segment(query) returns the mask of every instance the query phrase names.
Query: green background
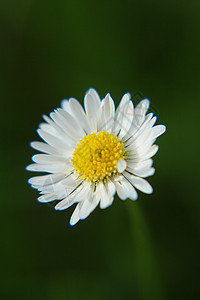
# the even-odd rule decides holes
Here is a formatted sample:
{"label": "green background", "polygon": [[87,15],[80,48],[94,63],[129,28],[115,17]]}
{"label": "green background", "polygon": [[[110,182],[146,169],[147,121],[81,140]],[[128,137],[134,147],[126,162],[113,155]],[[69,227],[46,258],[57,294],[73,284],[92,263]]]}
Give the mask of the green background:
{"label": "green background", "polygon": [[[132,299],[140,300],[196,299],[200,296],[199,285],[199,254],[200,208],[197,190],[199,186],[199,168],[198,135],[200,84],[199,59],[200,35],[200,1],[144,1],[78,1],[0,0],[0,10],[1,118],[0,132],[1,136],[0,158],[1,166],[1,208],[0,212],[1,260],[1,281],[0,295],[1,299]],[[38,140],[36,128],[42,120],[41,114],[47,114],[60,105],[60,100],[72,96],[82,101],[86,90],[91,87],[96,88],[102,98],[109,91],[117,104],[124,93],[128,91],[137,96],[142,94],[151,100],[152,108],[158,116],[158,123],[167,125],[167,131],[157,142],[161,148],[154,160],[156,174],[148,180],[154,186],[154,193],[150,195],[139,194],[139,199],[135,203],[130,200],[122,201],[116,197],[113,205],[105,210],[97,209],[85,220],[72,227],[68,223],[74,207],[58,213],[50,206],[36,202],[38,192],[29,187],[26,180],[33,175],[25,171],[25,166],[31,162],[31,157],[35,152],[29,148],[29,141]]]}

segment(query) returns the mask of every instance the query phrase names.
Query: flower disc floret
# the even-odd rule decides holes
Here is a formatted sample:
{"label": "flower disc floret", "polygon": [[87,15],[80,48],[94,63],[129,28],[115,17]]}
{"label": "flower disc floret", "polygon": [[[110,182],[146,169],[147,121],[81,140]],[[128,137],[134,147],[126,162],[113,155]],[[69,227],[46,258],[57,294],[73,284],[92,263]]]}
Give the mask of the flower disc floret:
{"label": "flower disc floret", "polygon": [[84,180],[96,182],[104,179],[111,176],[117,172],[117,163],[119,160],[124,158],[125,153],[124,146],[116,136],[107,132],[98,132],[98,134],[92,133],[86,136],[78,142],[72,156],[72,164],[75,171]]}

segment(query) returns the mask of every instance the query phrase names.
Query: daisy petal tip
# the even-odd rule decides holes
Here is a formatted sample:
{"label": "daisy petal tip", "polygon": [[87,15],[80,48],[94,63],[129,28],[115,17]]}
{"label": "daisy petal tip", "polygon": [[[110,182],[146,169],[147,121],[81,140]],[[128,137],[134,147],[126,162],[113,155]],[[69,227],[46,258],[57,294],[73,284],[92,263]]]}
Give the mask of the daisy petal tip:
{"label": "daisy petal tip", "polygon": [[88,93],[97,92],[95,88],[91,87],[85,92]]}
{"label": "daisy petal tip", "polygon": [[149,110],[150,104],[150,100],[147,98],[143,99],[146,101],[146,104]]}
{"label": "daisy petal tip", "polygon": [[87,90],[86,90],[84,98],[88,95],[92,96],[92,95],[97,93],[97,91],[92,87],[91,87]]}
{"label": "daisy petal tip", "polygon": [[39,136],[40,136],[41,130],[39,127],[36,131]]}
{"label": "daisy petal tip", "polygon": [[131,94],[129,92],[125,93],[122,97],[121,102],[122,100],[126,102],[126,101],[130,101],[131,99]]}
{"label": "daisy petal tip", "polygon": [[130,101],[132,97],[130,92],[126,92],[128,93],[124,94],[128,96],[127,97]]}
{"label": "daisy petal tip", "polygon": [[34,149],[34,143],[36,142],[31,142],[30,141],[29,146]]}
{"label": "daisy petal tip", "polygon": [[147,98],[143,98],[145,99],[141,100],[150,105],[150,100]]}
{"label": "daisy petal tip", "polygon": [[79,219],[75,219],[71,218],[69,223],[71,227],[72,227],[78,223]]}
{"label": "daisy petal tip", "polygon": [[152,194],[153,192],[153,187],[149,185],[149,189],[145,191],[147,195],[148,194]]}
{"label": "daisy petal tip", "polygon": [[52,111],[49,115],[52,120],[53,120],[53,118],[56,112],[56,111],[55,109],[53,113]]}
{"label": "daisy petal tip", "polygon": [[138,199],[138,195],[135,189],[134,188],[134,193],[133,193],[129,195],[129,199],[132,201],[136,201]]}
{"label": "daisy petal tip", "polygon": [[105,99],[107,99],[111,98],[111,97],[110,93],[107,93],[105,97]]}
{"label": "daisy petal tip", "polygon": [[138,199],[138,195],[131,197],[129,197],[130,200],[135,201]]}
{"label": "daisy petal tip", "polygon": [[151,176],[155,174],[155,168],[151,168],[152,170],[149,176]]}
{"label": "daisy petal tip", "polygon": [[166,132],[167,128],[165,125],[156,125],[159,126],[160,132],[159,136]]}
{"label": "daisy petal tip", "polygon": [[64,98],[64,99],[61,100],[61,108],[63,108],[66,104],[67,102],[68,104],[68,100]]}
{"label": "daisy petal tip", "polygon": [[[28,184],[32,185],[33,183],[33,177],[32,177],[27,180]],[[27,166],[25,169],[27,170]]]}
{"label": "daisy petal tip", "polygon": [[[26,171],[32,171],[32,167],[31,169],[32,163],[31,165],[27,165],[25,168]],[[29,183],[30,178],[28,181]]]}
{"label": "daisy petal tip", "polygon": [[61,202],[63,201],[59,201],[55,206],[54,208],[56,211],[60,211],[63,210]]}
{"label": "daisy petal tip", "polygon": [[163,129],[163,130],[162,134],[166,132],[167,128],[166,125],[162,125]]}
{"label": "daisy petal tip", "polygon": [[72,227],[77,223],[68,222],[70,223],[68,224]]}
{"label": "daisy petal tip", "polygon": [[37,199],[37,201],[41,203],[45,203],[46,202],[47,204],[47,201],[44,201],[45,197],[44,193],[43,195],[42,192],[40,192],[41,197],[40,195]]}
{"label": "daisy petal tip", "polygon": [[120,159],[117,163],[117,169],[119,173],[121,173],[126,169],[127,165],[126,161],[124,159]]}
{"label": "daisy petal tip", "polygon": [[47,117],[45,114],[42,114],[42,118],[46,121]]}
{"label": "daisy petal tip", "polygon": [[38,202],[43,203],[42,199],[41,201],[42,198],[41,198],[43,195],[37,198],[37,200]]}
{"label": "daisy petal tip", "polygon": [[101,204],[101,201],[100,204],[100,209],[105,209],[111,206],[112,204],[113,203],[105,204]]}
{"label": "daisy petal tip", "polygon": [[142,105],[142,107],[146,113],[149,109],[150,105],[150,100],[147,98],[146,98],[142,100],[137,104],[140,105],[138,104]]}

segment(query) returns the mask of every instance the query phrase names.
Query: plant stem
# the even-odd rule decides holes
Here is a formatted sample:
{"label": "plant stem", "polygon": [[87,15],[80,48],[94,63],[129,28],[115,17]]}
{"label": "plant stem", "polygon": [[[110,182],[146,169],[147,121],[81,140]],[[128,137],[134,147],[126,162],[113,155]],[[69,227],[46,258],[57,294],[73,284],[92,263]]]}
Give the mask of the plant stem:
{"label": "plant stem", "polygon": [[161,282],[160,273],[158,269],[157,261],[155,255],[153,244],[147,223],[139,205],[138,202],[133,203],[129,200],[125,202],[127,202],[128,212],[130,217],[131,229],[132,241],[134,257],[134,267],[136,272],[136,276],[138,280],[139,299],[146,300],[166,300],[166,296],[163,290]]}

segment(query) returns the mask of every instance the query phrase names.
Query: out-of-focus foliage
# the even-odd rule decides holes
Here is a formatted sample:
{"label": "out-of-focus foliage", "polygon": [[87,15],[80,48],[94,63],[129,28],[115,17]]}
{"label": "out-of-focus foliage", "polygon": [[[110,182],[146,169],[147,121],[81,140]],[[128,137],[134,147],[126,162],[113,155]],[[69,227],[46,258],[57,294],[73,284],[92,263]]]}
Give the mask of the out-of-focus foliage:
{"label": "out-of-focus foliage", "polygon": [[[140,300],[158,299],[197,299],[199,295],[198,272],[200,219],[197,189],[199,176],[198,161],[197,132],[199,118],[200,76],[199,70],[200,24],[199,12],[200,2],[196,1],[124,1],[76,1],[3,0],[0,4],[0,50],[1,78],[0,82],[1,100],[1,144],[0,151],[1,173],[1,284],[0,295],[2,299],[132,299]],[[154,160],[156,173],[150,180],[155,192],[151,195],[139,194],[139,198],[136,202],[116,200],[112,206],[105,210],[96,209],[89,218],[72,228],[67,224],[74,207],[62,212],[55,212],[52,207],[36,202],[37,192],[30,189],[26,181],[31,175],[24,171],[25,166],[30,163],[30,158],[34,151],[29,148],[28,142],[38,139],[35,130],[42,120],[41,115],[49,112],[60,105],[60,100],[72,96],[82,101],[85,91],[91,86],[97,89],[102,97],[109,91],[117,104],[124,93],[128,91],[150,98],[153,109],[157,111],[158,123],[167,124],[167,132],[158,141],[160,149]]]}

